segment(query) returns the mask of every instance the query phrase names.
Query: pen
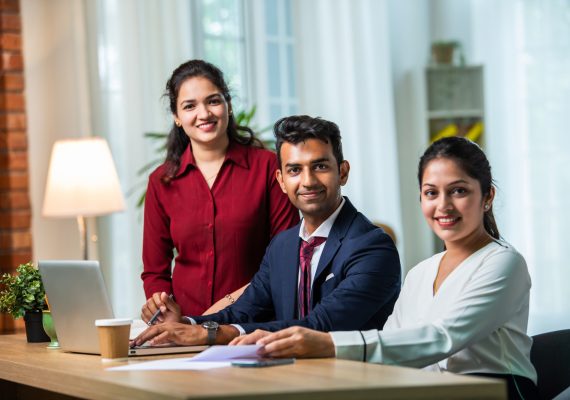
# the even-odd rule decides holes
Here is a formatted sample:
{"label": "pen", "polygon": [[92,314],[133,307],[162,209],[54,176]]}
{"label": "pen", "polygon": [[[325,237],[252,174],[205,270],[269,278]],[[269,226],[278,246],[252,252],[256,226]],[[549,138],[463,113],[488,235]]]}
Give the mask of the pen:
{"label": "pen", "polygon": [[[160,308],[156,310],[156,311],[152,316],[147,323],[148,327],[149,326],[153,325],[156,321],[161,312]],[[169,299],[173,299],[173,294],[169,294]]]}

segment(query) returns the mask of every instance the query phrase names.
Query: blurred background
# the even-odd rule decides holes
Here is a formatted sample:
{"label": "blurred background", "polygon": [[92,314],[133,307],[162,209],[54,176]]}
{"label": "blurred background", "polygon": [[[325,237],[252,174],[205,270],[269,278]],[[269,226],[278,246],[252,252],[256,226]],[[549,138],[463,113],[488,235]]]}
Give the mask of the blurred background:
{"label": "blurred background", "polygon": [[570,225],[570,136],[564,122],[570,113],[570,2],[566,0],[232,0],[20,0],[24,67],[31,215],[32,259],[81,259],[78,228],[73,218],[52,218],[41,216],[51,147],[59,139],[102,135],[108,141],[126,203],[125,211],[88,220],[90,258],[100,260],[117,316],[137,316],[144,299],[141,279],[142,209],[136,205],[148,175],[137,171],[160,155],[158,141],[144,137],[147,132],[166,132],[173,121],[161,94],[174,67],[191,58],[203,58],[221,67],[233,90],[235,110],[256,110],[252,124],[259,132],[280,117],[300,113],[336,121],[342,131],[345,156],[351,163],[351,177],[343,193],[372,220],[387,224],[394,229],[405,272],[440,247],[421,216],[416,174],[418,158],[433,138],[448,135],[467,135],[481,144],[490,158],[498,190],[494,208],[501,234],[525,256],[532,276],[530,334],[570,327],[570,300],[565,288],[570,279],[566,242]]}

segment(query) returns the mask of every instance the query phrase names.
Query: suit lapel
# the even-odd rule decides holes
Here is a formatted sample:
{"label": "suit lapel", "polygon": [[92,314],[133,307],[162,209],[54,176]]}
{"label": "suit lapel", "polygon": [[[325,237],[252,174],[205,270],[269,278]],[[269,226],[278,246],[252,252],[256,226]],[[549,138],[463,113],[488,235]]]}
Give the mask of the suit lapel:
{"label": "suit lapel", "polygon": [[319,277],[323,272],[332,260],[340,247],[342,240],[345,236],[353,220],[357,213],[357,211],[347,198],[345,196],[345,204],[336,219],[327,239],[321,256],[313,282],[317,282]]}
{"label": "suit lapel", "polygon": [[296,318],[297,312],[297,290],[299,263],[299,256],[300,240],[297,229],[291,231],[289,236],[283,245],[281,253],[281,258],[278,269],[281,280],[282,287],[281,291],[282,295],[282,310],[285,320]]}

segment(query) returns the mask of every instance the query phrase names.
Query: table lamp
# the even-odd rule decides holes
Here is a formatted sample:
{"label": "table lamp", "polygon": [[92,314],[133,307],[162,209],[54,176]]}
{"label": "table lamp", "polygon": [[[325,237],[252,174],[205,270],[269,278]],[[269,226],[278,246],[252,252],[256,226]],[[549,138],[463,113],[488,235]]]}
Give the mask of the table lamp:
{"label": "table lamp", "polygon": [[85,222],[85,217],[100,216],[125,209],[125,205],[114,163],[107,143],[104,138],[96,137],[89,138],[60,140],[53,145],[47,180],[42,215],[48,217],[76,217],[80,234],[81,249],[84,260],[88,258],[87,228]]}

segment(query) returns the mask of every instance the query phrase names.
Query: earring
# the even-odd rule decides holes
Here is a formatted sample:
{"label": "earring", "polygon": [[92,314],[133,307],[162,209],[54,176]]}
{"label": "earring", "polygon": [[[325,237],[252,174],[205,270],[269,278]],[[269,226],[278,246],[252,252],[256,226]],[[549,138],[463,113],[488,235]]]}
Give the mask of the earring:
{"label": "earring", "polygon": [[485,204],[484,208],[486,211],[489,210],[490,206],[489,204]]}
{"label": "earring", "polygon": [[181,127],[181,123],[179,121],[175,121],[175,125],[178,127]]}

